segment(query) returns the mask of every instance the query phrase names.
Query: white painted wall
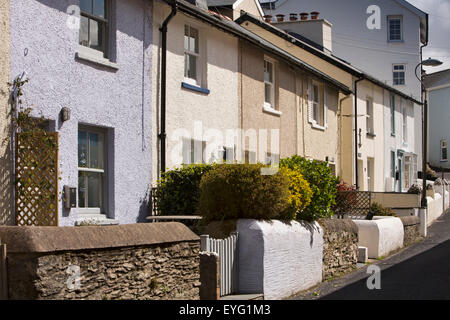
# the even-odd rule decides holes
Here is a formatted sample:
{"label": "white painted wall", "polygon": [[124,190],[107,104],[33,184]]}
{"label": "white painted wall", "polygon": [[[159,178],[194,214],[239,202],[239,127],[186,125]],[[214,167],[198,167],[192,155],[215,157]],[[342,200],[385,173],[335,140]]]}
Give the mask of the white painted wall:
{"label": "white painted wall", "polygon": [[[408,189],[403,178],[402,190],[399,189],[399,183],[391,177],[391,151],[396,152],[396,170],[398,170],[398,150],[403,150],[406,155],[414,155],[416,159],[416,169],[411,178],[411,183],[415,183],[417,178],[417,171],[421,171],[422,165],[421,159],[422,151],[422,146],[421,139],[422,139],[421,106],[415,104],[411,101],[398,96],[395,99],[395,136],[391,132],[391,110],[390,93],[385,89],[384,94],[384,167],[385,191],[399,191],[406,192]],[[407,136],[404,140],[403,129],[403,108],[406,108],[407,126]],[[405,162],[403,157],[402,165],[402,171],[405,172],[404,166]]]}
{"label": "white painted wall", "polygon": [[323,237],[323,231],[318,223],[311,224],[295,222],[285,223],[274,220],[270,222],[244,219],[238,220],[237,229],[239,236],[239,292],[244,293],[263,293],[265,299],[270,300],[286,298],[298,292],[309,288],[322,281]]}
{"label": "white painted wall", "polygon": [[[172,151],[181,145],[181,139],[175,139],[175,130],[182,128],[194,137],[194,125],[197,121],[202,123],[201,137],[209,129],[217,129],[225,135],[227,129],[235,129],[239,128],[238,99],[239,80],[238,67],[238,39],[207,24],[201,22],[182,13],[178,12],[168,25],[167,46],[167,109],[166,114],[167,148],[166,165],[169,169],[181,164],[181,161],[175,161],[172,157]],[[153,183],[158,176],[159,154],[156,142],[159,128],[160,84],[160,54],[161,34],[159,30],[163,20],[170,14],[170,6],[160,2],[155,2],[154,6],[153,51],[154,55],[153,74],[153,100],[152,107],[153,135],[155,143],[153,145]],[[201,55],[204,62],[204,71],[205,77],[201,87],[211,90],[209,94],[192,91],[181,87],[184,80],[184,27],[186,23],[198,29],[200,33]]]}
{"label": "white painted wall", "polygon": [[427,225],[429,226],[439,218],[443,213],[444,212],[443,207],[443,201],[442,197],[439,193],[435,193],[434,198],[434,199],[431,197],[427,197]]}
{"label": "white painted wall", "polygon": [[358,246],[368,247],[368,256],[372,259],[376,259],[387,255],[393,251],[403,247],[404,231],[403,224],[399,218],[393,217],[374,217],[374,220],[353,220],[358,227]]}

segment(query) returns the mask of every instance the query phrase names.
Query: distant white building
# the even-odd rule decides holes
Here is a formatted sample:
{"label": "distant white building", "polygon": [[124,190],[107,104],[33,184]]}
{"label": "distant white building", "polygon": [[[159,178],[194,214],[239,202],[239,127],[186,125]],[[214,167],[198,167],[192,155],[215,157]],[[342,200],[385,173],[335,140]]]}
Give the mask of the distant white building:
{"label": "distant white building", "polygon": [[[344,60],[380,81],[417,100],[421,100],[421,86],[415,75],[416,66],[422,61],[421,48],[428,43],[428,15],[404,0],[381,0],[376,2],[364,0],[317,0],[313,1],[301,0],[281,0],[271,1],[261,0],[266,21],[270,20],[273,25],[297,37],[303,37],[317,48],[328,54]],[[418,104],[385,92],[383,96],[384,114],[384,191],[405,192],[417,177],[418,165],[421,161],[422,153],[422,107]],[[360,178],[366,175],[361,171]]]}
{"label": "distant white building", "polygon": [[274,20],[277,14],[285,14],[285,20],[289,20],[290,14],[310,13],[315,11],[319,12],[319,16],[329,21],[332,26],[332,53],[337,56],[408,95],[420,100],[420,84],[415,75],[415,68],[420,61],[421,45],[425,45],[428,40],[428,15],[405,0],[381,0],[377,1],[359,0],[317,0],[313,1],[305,0],[275,0],[268,4],[268,0],[260,0],[266,15],[272,15]]}

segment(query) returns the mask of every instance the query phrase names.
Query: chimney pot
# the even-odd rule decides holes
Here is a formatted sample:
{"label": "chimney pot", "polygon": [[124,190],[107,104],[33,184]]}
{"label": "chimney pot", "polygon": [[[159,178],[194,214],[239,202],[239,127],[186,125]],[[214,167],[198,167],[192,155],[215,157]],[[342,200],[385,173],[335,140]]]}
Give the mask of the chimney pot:
{"label": "chimney pot", "polygon": [[290,13],[290,21],[296,21],[297,19],[297,14],[295,13]]}
{"label": "chimney pot", "polygon": [[316,11],[312,12],[311,13],[311,18],[312,20],[316,20],[320,17],[319,16],[320,13]]}
{"label": "chimney pot", "polygon": [[300,16],[301,20],[306,21],[304,20],[308,20],[309,13],[303,12],[299,14],[301,15]]}
{"label": "chimney pot", "polygon": [[284,16],[286,15],[282,14],[278,14],[276,15],[277,19],[277,22],[283,22],[284,20]]}
{"label": "chimney pot", "polygon": [[272,19],[272,15],[264,15],[264,18],[265,22],[270,23],[271,23]]}

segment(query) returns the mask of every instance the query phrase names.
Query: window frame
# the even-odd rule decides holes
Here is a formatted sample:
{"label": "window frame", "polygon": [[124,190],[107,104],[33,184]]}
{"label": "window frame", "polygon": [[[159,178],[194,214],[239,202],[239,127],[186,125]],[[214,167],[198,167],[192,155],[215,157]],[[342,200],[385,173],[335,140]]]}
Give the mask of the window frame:
{"label": "window frame", "polygon": [[[264,57],[264,75],[263,79],[264,83],[264,107],[268,109],[279,110],[277,109],[276,96],[276,61],[267,57]],[[270,64],[272,68],[272,80],[271,82],[266,80],[265,76],[266,68],[266,64]],[[267,102],[266,91],[265,89],[267,84],[268,85],[270,86],[270,102]]]}
{"label": "window frame", "polygon": [[[441,139],[440,142],[440,161],[443,162],[448,162],[448,146],[447,139]],[[445,148],[445,153],[446,157],[444,159],[443,155],[444,153],[443,151]],[[445,147],[443,146],[445,143]]]}
{"label": "window frame", "polygon": [[390,96],[390,106],[391,124],[391,135],[394,136],[396,135],[395,116],[396,102],[395,96],[396,95],[392,94]]}
{"label": "window frame", "polygon": [[[393,42],[391,43],[399,42],[403,42],[403,16],[401,15],[391,15],[387,16],[387,32],[388,42]],[[395,21],[393,20],[399,20],[400,22],[400,39],[392,39],[391,28],[391,21]]]}
{"label": "window frame", "polygon": [[373,98],[371,97],[367,97],[366,100],[366,131],[368,135],[375,135],[374,128],[374,109]]}
{"label": "window frame", "polygon": [[[202,59],[203,53],[201,41],[201,29],[197,26],[190,23],[184,23],[183,47],[184,67],[184,82],[191,85],[195,86],[202,87],[203,83],[203,76]],[[188,28],[189,38],[191,34],[191,29],[196,30],[197,34],[197,41],[198,52],[192,51],[190,49],[190,43],[188,40],[188,47],[186,50],[185,46],[186,28]],[[188,56],[194,56],[196,61],[195,78],[191,78],[186,74],[187,69],[186,58]]]}
{"label": "window frame", "polygon": [[[108,156],[107,130],[100,128],[79,125],[78,129],[78,133],[81,131],[87,133],[87,141],[89,141],[89,133],[94,133],[103,136],[103,169],[86,167],[80,167],[79,163],[79,159],[77,159],[78,180],[80,171],[90,173],[101,173],[101,179],[99,197],[100,207],[87,207],[88,198],[86,195],[88,192],[86,182],[85,182],[85,203],[86,207],[80,207],[79,197],[80,191],[78,186],[77,201],[77,209],[78,213],[82,214],[97,215],[107,215],[108,193],[108,167],[107,154]],[[87,156],[88,162],[90,157],[89,154],[89,143],[88,146],[88,154]],[[79,143],[77,143],[78,148]],[[79,180],[78,183],[79,186]]]}
{"label": "window frame", "polygon": [[[393,80],[393,85],[398,86],[402,85],[402,86],[406,85],[406,65],[407,64],[403,63],[392,64]],[[397,81],[401,78],[399,77],[396,78],[396,76],[396,74],[403,74],[403,81],[402,83],[396,82],[396,79],[398,80]],[[397,70],[394,68],[402,66],[403,68],[403,70]]]}
{"label": "window frame", "polygon": [[[109,48],[110,40],[110,27],[111,23],[110,19],[111,13],[111,0],[104,0],[105,10],[105,17],[103,18],[82,10],[80,9],[80,19],[83,17],[89,19],[88,32],[88,42],[90,42],[90,20],[94,20],[98,23],[103,25],[103,31],[102,35],[103,39],[102,46],[102,51],[91,47],[90,44],[87,46],[81,43],[80,39],[81,31],[81,25],[80,23],[79,37],[78,44],[83,47],[87,48],[96,52],[101,52],[104,59],[110,59],[110,46]],[[94,0],[91,0],[92,8],[91,6],[93,12]]]}
{"label": "window frame", "polygon": [[[308,115],[309,121],[312,125],[313,128],[324,130],[327,128],[327,97],[326,99],[327,94],[326,85],[321,81],[314,79],[309,80],[309,87],[308,106],[311,110],[308,110]],[[319,101],[315,101],[314,87],[317,86],[319,95],[318,100]],[[315,117],[315,110],[317,106],[320,121],[319,123]]]}

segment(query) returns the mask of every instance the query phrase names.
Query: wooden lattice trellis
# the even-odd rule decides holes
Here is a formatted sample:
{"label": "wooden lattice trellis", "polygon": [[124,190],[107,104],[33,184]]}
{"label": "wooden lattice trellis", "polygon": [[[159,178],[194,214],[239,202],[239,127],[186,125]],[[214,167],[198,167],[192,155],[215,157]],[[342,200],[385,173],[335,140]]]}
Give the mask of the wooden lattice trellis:
{"label": "wooden lattice trellis", "polygon": [[33,133],[25,132],[16,134],[15,183],[16,221],[16,225],[21,226],[58,226],[58,133],[54,132],[41,132]]}
{"label": "wooden lattice trellis", "polygon": [[338,218],[343,218],[348,215],[351,216],[365,216],[368,214],[370,207],[372,203],[372,192],[356,191],[339,191],[336,196],[336,203],[333,210]]}

